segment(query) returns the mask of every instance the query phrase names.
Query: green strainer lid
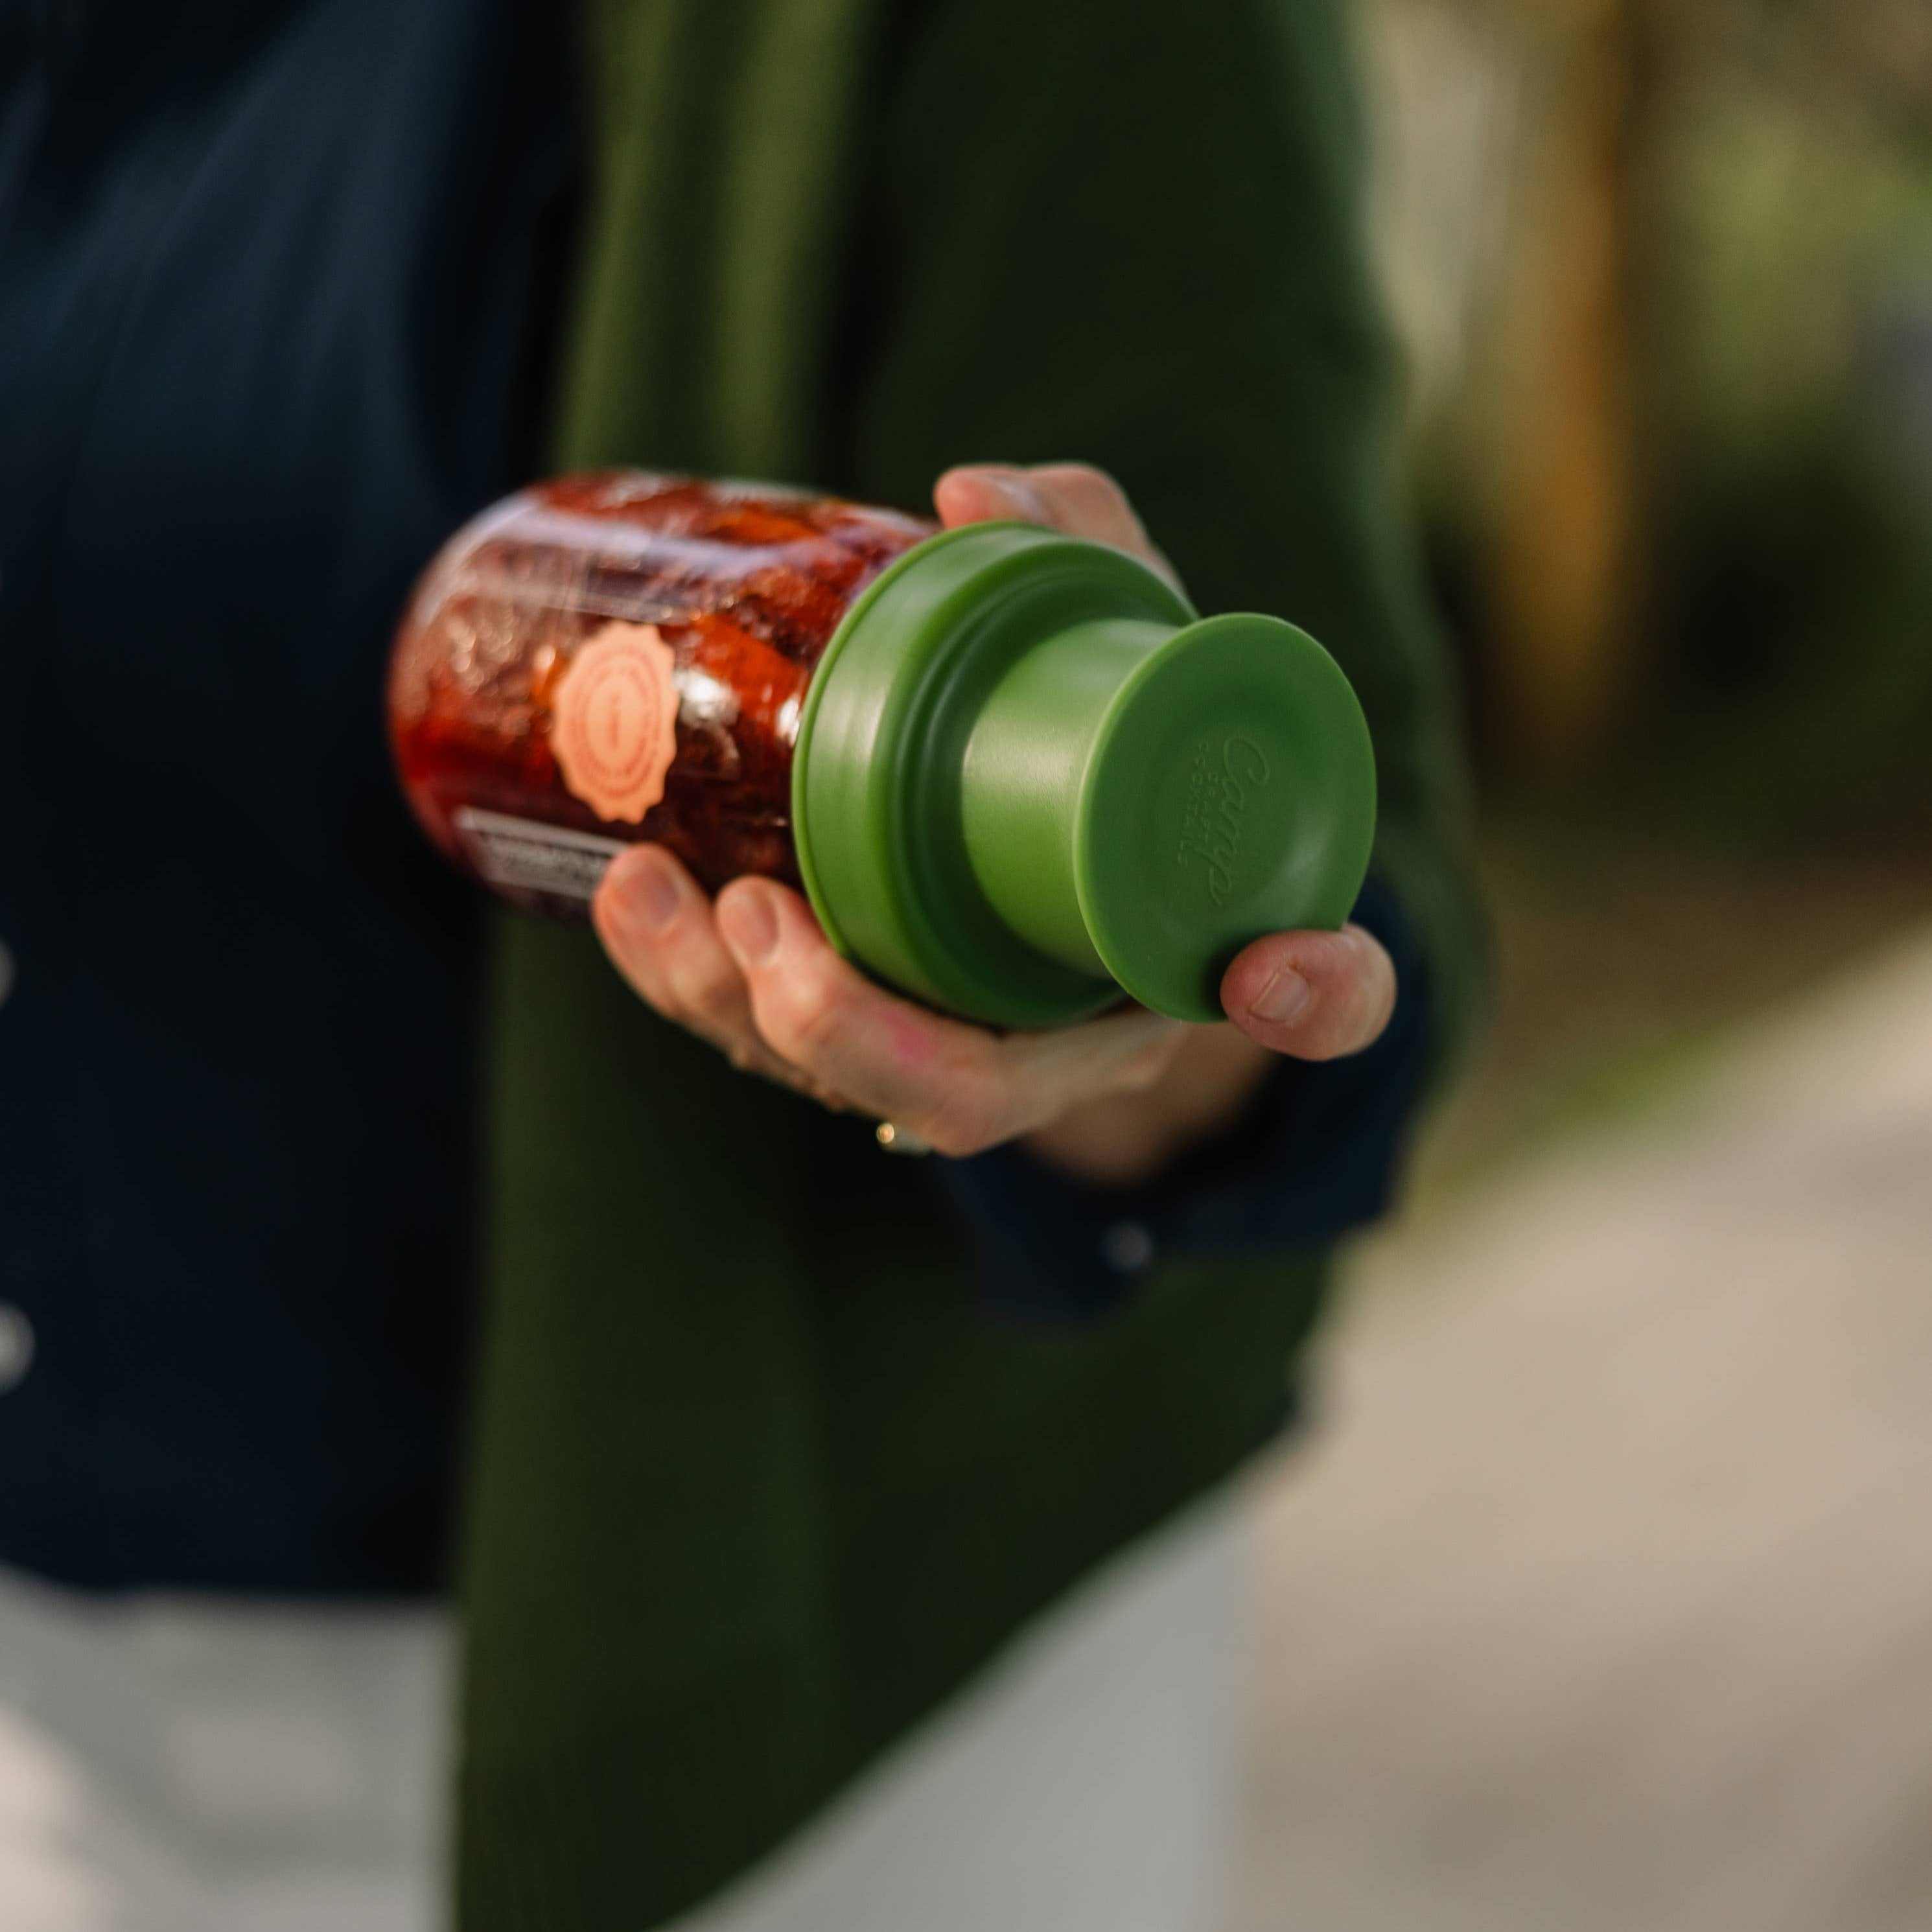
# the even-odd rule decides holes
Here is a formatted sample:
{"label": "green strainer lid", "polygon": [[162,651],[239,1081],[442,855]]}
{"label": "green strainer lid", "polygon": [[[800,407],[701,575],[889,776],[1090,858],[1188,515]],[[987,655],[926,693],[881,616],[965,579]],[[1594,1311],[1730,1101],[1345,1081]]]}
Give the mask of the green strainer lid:
{"label": "green strainer lid", "polygon": [[1358,703],[1340,667],[1311,637],[1279,620],[1243,614],[1202,620],[1164,579],[1123,552],[1022,524],[981,524],[938,536],[898,561],[854,607],[819,665],[802,717],[792,787],[800,863],[815,912],[841,951],[914,995],[991,1025],[1041,1028],[1088,1018],[1128,994],[1159,1012],[1192,1022],[1220,1020],[1219,980],[1239,950],[1271,930],[1341,926],[1353,907],[1367,866],[1376,811],[1373,752]]}

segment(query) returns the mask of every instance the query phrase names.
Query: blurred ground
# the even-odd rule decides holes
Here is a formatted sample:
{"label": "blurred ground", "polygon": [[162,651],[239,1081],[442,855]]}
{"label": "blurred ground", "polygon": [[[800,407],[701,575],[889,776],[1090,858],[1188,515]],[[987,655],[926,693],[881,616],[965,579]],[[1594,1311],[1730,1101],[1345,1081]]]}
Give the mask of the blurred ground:
{"label": "blurred ground", "polygon": [[1904,1932],[1932,1924],[1932,865],[1910,858],[1768,867],[1503,837],[1491,841],[1504,963],[1500,1028],[1468,1091],[1430,1144],[1417,1211],[1358,1256],[1354,1296],[1330,1342],[1325,1430],[1268,1477],[1268,1642],[1256,1716],[1250,1852],[1232,1932]]}
{"label": "blurred ground", "polygon": [[1496,942],[1494,1012],[1478,1052],[1418,1153],[1412,1204],[1426,1210],[1442,1194],[1490,1178],[1514,1158],[1574,1127],[1637,1112],[1743,1039],[1782,1004],[1828,982],[1932,911],[1932,838],[1899,834],[1888,842],[1758,850],[1697,838],[1694,827],[1624,816],[1600,806],[1587,814],[1549,810],[1490,814],[1480,854]]}

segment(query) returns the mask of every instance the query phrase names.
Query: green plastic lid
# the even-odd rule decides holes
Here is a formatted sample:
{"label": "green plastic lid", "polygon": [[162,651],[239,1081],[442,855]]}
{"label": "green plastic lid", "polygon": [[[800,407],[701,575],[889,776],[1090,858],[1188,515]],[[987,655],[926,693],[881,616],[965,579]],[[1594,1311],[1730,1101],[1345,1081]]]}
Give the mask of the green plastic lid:
{"label": "green plastic lid", "polygon": [[1313,638],[1279,620],[1243,614],[1202,620],[1166,580],[1124,552],[1022,524],[994,524],[946,532],[910,552],[869,588],[840,628],[814,676],[802,719],[792,784],[795,837],[811,902],[834,944],[871,971],[928,1002],[994,1026],[1043,1028],[1091,1017],[1127,994],[1155,1010],[1190,1022],[1220,1020],[1220,979],[1240,950],[1270,931],[1342,925],[1366,875],[1376,813],[1373,751],[1358,703],[1339,666]]}

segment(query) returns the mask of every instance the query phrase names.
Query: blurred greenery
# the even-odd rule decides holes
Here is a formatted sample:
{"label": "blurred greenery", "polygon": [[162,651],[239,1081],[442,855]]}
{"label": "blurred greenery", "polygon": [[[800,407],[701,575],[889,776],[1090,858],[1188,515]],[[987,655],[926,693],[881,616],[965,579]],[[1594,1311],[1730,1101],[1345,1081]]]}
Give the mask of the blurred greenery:
{"label": "blurred greenery", "polygon": [[1480,1059],[1423,1149],[1420,1193],[1439,1198],[1586,1125],[1642,1128],[1740,1028],[1924,920],[1932,899],[1932,0],[1360,0],[1378,140],[1378,252],[1413,372],[1412,454],[1442,599],[1466,658],[1485,801],[1480,851],[1499,939],[1498,1017]]}
{"label": "blurred greenery", "polygon": [[1895,814],[1924,814],[1932,799],[1932,123],[1905,111],[1898,92],[1843,55],[1844,10],[1798,0],[1765,0],[1766,38],[1738,34],[1670,82],[1648,161],[1658,214],[1651,296],[1654,346],[1647,405],[1659,455],[1652,489],[1654,616],[1647,711],[1690,804],[1706,818],[1767,835],[1844,824],[1878,835]]}
{"label": "blurred greenery", "polygon": [[1364,0],[1383,136],[1382,251],[1418,375],[1417,450],[1435,550],[1468,659],[1490,790],[1519,800],[1544,788],[1643,798],[1712,836],[1772,844],[1822,835],[1875,838],[1932,822],[1932,4],[1903,0]]}

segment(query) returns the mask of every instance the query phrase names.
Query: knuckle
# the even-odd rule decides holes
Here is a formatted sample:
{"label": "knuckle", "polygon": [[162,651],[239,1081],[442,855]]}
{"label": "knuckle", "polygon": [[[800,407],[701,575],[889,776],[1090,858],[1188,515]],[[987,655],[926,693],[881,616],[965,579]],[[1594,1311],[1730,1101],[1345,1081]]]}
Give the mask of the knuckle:
{"label": "knuckle", "polygon": [[846,1019],[842,999],[824,974],[813,971],[795,982],[784,982],[776,995],[760,1004],[760,1028],[772,1046],[788,1060],[808,1064],[819,1059],[836,1048],[844,1032]]}
{"label": "knuckle", "polygon": [[1124,492],[1111,473],[1090,462],[1078,461],[1058,466],[1052,473],[1066,490],[1092,498],[1103,496],[1125,502]]}
{"label": "knuckle", "polygon": [[1103,504],[1112,510],[1126,510],[1126,493],[1106,470],[1097,470],[1089,464],[1080,465],[1080,487],[1096,504]]}
{"label": "knuckle", "polygon": [[1066,493],[1078,513],[1113,530],[1139,532],[1139,521],[1124,489],[1109,473],[1090,466],[1081,465],[1072,472]]}

